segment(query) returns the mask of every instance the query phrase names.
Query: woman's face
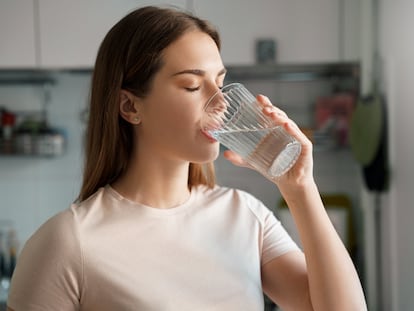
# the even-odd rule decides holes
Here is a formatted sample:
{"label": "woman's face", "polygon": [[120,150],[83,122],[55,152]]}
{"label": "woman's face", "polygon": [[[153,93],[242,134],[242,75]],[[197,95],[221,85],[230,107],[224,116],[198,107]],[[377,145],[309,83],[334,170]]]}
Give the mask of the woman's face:
{"label": "woman's face", "polygon": [[218,156],[218,143],[203,133],[200,123],[205,103],[223,84],[225,71],[218,48],[210,36],[200,31],[189,31],[165,49],[162,57],[163,65],[160,71],[156,74],[149,94],[144,98],[140,100],[140,111],[141,123],[138,129],[138,146],[146,149],[165,159],[198,163],[210,162]]}

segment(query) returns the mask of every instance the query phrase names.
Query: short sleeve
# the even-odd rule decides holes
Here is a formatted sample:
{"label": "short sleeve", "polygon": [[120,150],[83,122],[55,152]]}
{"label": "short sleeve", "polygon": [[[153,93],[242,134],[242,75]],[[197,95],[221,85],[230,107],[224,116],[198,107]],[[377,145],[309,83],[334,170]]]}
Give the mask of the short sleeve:
{"label": "short sleeve", "polygon": [[68,209],[58,214],[50,219],[38,229],[25,245],[19,256],[15,270],[13,274],[8,301],[8,306],[16,311],[30,310],[35,311],[72,311],[79,309],[82,280],[82,258],[76,224],[72,211]]}
{"label": "short sleeve", "polygon": [[252,195],[244,191],[238,190],[243,201],[253,213],[260,224],[259,240],[261,256],[261,265],[263,265],[271,260],[288,252],[300,250],[300,249],[285,229],[280,221],[275,216],[273,212],[258,199]]}
{"label": "short sleeve", "polygon": [[265,214],[263,226],[264,226],[263,235],[262,260],[262,265],[263,265],[271,260],[288,252],[293,251],[300,250],[296,243],[293,240],[282,225],[281,223],[274,215],[270,210]]}

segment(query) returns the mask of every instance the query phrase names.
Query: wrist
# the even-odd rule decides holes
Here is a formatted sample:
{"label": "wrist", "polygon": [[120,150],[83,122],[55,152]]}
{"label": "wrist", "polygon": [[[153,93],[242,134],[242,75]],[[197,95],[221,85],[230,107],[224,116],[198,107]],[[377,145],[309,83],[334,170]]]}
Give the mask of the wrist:
{"label": "wrist", "polygon": [[319,193],[315,180],[312,178],[305,178],[307,179],[300,180],[293,183],[292,182],[286,183],[278,183],[277,185],[282,196],[286,202],[295,201],[299,200],[300,202],[304,198],[310,195],[315,193]]}

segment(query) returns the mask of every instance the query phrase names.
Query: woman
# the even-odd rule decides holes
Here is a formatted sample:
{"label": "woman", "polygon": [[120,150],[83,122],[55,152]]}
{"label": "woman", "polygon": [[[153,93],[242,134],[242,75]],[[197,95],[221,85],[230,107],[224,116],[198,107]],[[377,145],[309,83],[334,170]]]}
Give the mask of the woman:
{"label": "woman", "polygon": [[[169,9],[146,7],[130,13],[111,29],[100,47],[93,76],[83,184],[77,202],[45,223],[27,243],[20,256],[13,278],[8,304],[10,310],[263,310],[263,291],[284,310],[366,310],[363,294],[354,266],[326,214],[312,175],[312,145],[294,123],[264,96],[258,96],[265,112],[302,143],[302,153],[295,166],[275,183],[287,202],[299,230],[304,252],[299,250],[273,215],[261,202],[244,192],[215,185],[212,162],[219,154],[219,144],[203,133],[200,122],[207,99],[222,86],[226,71],[221,60],[219,35],[208,23],[189,14]],[[224,156],[237,165],[244,165],[243,159],[228,150]]]}

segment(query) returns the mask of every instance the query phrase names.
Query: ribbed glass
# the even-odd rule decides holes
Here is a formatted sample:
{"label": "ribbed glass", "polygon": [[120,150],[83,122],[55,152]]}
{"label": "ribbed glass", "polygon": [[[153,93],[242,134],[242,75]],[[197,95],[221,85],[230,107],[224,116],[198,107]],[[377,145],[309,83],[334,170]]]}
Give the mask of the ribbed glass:
{"label": "ribbed glass", "polygon": [[251,93],[241,84],[237,83],[233,83],[224,87],[209,100],[206,105],[205,127],[213,137],[223,145],[243,157],[246,162],[269,178],[276,178],[282,175],[290,169],[296,161],[301,151],[301,145],[280,126],[276,126],[273,120],[263,114],[262,108]]}

